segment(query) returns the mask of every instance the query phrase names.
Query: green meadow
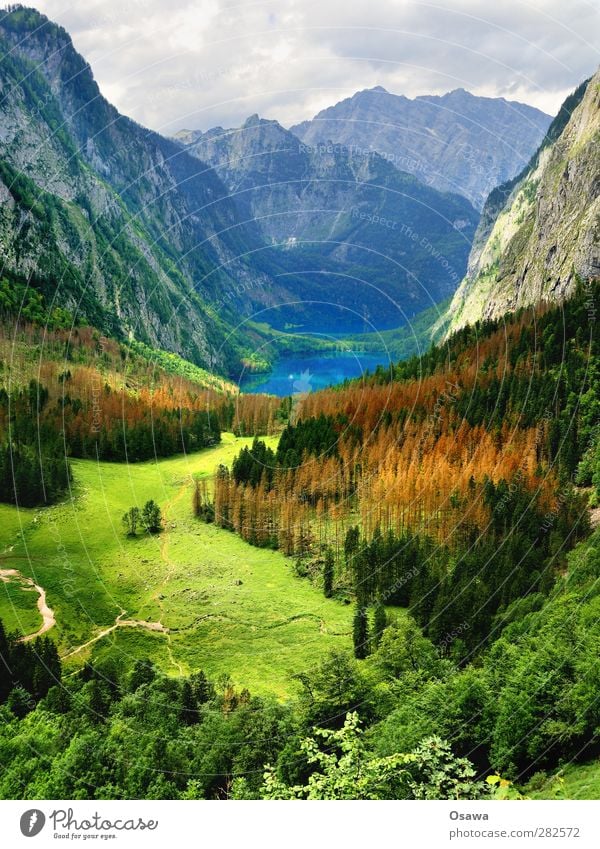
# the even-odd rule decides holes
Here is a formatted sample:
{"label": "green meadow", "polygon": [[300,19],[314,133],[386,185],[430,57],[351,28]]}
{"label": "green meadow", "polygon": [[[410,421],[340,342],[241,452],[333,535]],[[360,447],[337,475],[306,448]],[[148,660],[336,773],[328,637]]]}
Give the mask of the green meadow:
{"label": "green meadow", "polygon": [[528,798],[537,799],[547,799],[600,800],[600,763],[596,760],[586,764],[569,764],[555,774],[548,776],[541,774],[533,777],[523,792]]}
{"label": "green meadow", "polygon": [[42,619],[37,607],[38,594],[30,589],[24,589],[21,581],[14,578],[9,578],[0,582],[0,617],[7,632],[16,632],[22,635],[34,633],[39,629],[42,623]]}
{"label": "green meadow", "polygon": [[[230,675],[234,683],[257,693],[270,692],[284,698],[295,688],[291,675],[309,667],[333,648],[351,647],[351,608],[338,601],[324,598],[318,588],[294,575],[291,562],[278,552],[254,548],[232,533],[201,522],[192,515],[193,478],[211,478],[218,463],[228,464],[250,439],[224,434],[221,445],[187,456],[129,465],[79,460],[72,460],[74,483],[70,498],[49,508],[26,510],[0,505],[1,568],[16,569],[46,590],[48,604],[54,612],[56,624],[48,633],[56,640],[67,674],[89,659],[110,655],[125,666],[138,658],[149,657],[171,675],[204,669],[209,676]],[[31,633],[41,626],[36,593],[23,591],[13,580],[0,584],[0,617],[10,630]],[[164,530],[155,536],[139,533],[135,539],[125,536],[120,517],[132,505],[142,506],[151,497],[162,507]]]}

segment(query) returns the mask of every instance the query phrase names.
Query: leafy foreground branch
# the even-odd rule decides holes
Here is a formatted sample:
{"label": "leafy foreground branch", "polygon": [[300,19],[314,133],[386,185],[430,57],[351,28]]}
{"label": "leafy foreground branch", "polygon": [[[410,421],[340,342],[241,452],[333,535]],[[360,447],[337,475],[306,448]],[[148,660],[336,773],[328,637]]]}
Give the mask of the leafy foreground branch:
{"label": "leafy foreground branch", "polygon": [[[480,799],[490,795],[490,784],[476,780],[476,771],[467,759],[454,756],[448,743],[435,736],[425,740],[411,753],[399,753],[384,757],[372,757],[365,746],[358,713],[347,713],[343,727],[337,730],[315,729],[314,736],[303,739],[300,749],[306,760],[314,769],[305,784],[287,785],[278,775],[272,765],[266,767],[261,795],[264,800],[327,800],[444,799]],[[234,781],[233,792],[234,798],[248,798],[248,785],[244,778]]]}

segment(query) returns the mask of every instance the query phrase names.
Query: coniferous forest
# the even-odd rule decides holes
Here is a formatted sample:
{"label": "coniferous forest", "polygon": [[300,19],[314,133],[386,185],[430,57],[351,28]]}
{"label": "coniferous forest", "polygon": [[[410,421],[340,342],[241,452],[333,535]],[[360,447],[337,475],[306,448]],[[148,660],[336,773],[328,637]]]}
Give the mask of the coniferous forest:
{"label": "coniferous forest", "polygon": [[[106,654],[87,660],[65,688],[56,646],[48,636],[27,644],[3,635],[4,795],[18,782],[20,795],[186,798],[309,798],[315,730],[349,744],[376,777],[364,787],[365,798],[450,798],[455,781],[465,783],[464,798],[490,798],[495,788],[484,777],[499,774],[516,795],[529,787],[552,787],[552,772],[563,763],[594,758],[597,712],[594,664],[596,587],[600,563],[587,504],[597,498],[597,342],[580,331],[600,294],[583,286],[561,307],[539,307],[534,316],[538,335],[530,334],[531,316],[524,312],[459,333],[422,360],[398,364],[389,374],[378,371],[361,386],[351,384],[307,397],[271,448],[260,435],[215,471],[214,490],[200,477],[187,506],[200,525],[215,525],[255,546],[284,552],[296,578],[349,610],[347,647],[294,674],[293,698],[284,702],[238,685],[232,675],[209,676],[201,669],[181,678],[167,676],[148,656],[130,665]],[[118,728],[143,732],[145,753],[135,755],[139,768],[132,776],[124,767],[133,755]],[[42,752],[23,770],[23,748],[32,739],[47,739]],[[347,765],[333,759],[319,781],[341,783]],[[34,383],[17,399],[23,406],[49,403]],[[398,757],[420,754],[408,779]],[[143,763],[159,764],[159,776],[149,781]],[[530,343],[540,336],[547,342],[537,352]],[[390,390],[399,400],[379,406]],[[443,782],[432,756],[444,762]],[[82,769],[91,748],[99,754]],[[246,742],[264,738],[264,748]],[[412,411],[388,416],[389,409]]]}
{"label": "coniferous forest", "polygon": [[[529,66],[509,73],[517,50],[500,51],[503,85],[479,62],[481,43],[468,43],[470,87],[448,59],[453,8],[427,10],[439,26],[432,35],[417,3],[410,15],[437,47],[410,66],[408,6],[384,2],[355,13],[373,37],[368,78],[389,83],[360,89],[347,57],[361,52],[351,39],[337,45],[330,71],[312,75],[313,59],[361,27],[333,27],[319,7],[308,22],[301,4],[241,12],[246,33],[218,1],[211,9],[164,13],[164,45],[155,39],[155,10],[130,32],[127,9],[93,19],[103,44],[116,44],[111,78],[92,49],[90,65],[73,44],[91,45],[85,16],[62,10],[60,24],[21,4],[0,10],[0,800],[446,800],[458,804],[540,799],[600,799],[600,241],[600,70],[578,73],[591,56],[581,45],[567,62],[566,22],[555,44],[552,15],[523,34],[554,86],[545,92]],[[514,26],[470,0],[461,11],[460,37],[521,33],[521,11],[510,8]],[[252,52],[247,65],[217,63],[224,42],[242,58],[252,26],[270,41]],[[124,104],[137,103],[133,121],[101,94],[105,81]],[[290,69],[303,56],[302,86]],[[383,51],[384,30],[399,42]],[[154,91],[143,104],[138,84]],[[256,114],[239,113],[257,99]]]}

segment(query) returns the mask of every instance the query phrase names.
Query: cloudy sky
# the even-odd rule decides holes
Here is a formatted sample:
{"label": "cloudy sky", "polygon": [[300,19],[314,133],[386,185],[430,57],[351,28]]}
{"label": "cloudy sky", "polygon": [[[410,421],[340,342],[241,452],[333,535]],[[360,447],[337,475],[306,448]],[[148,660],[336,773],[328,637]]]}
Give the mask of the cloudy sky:
{"label": "cloudy sky", "polygon": [[73,3],[62,0],[33,0],[32,4],[65,27],[72,35],[75,45],[91,65],[103,92],[121,111],[145,125],[169,134],[183,127],[205,129],[216,125],[237,126],[252,112],[291,125],[361,89],[381,85],[392,92],[409,96],[445,92],[461,86],[477,94],[520,100],[555,114],[565,96],[600,64],[600,0],[304,0],[89,0]]}

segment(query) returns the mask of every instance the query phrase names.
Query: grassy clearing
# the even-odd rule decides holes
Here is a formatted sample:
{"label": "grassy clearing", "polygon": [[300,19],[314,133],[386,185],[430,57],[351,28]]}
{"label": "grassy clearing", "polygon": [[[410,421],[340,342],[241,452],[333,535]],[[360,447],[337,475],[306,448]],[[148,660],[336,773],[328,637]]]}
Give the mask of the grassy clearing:
{"label": "grassy clearing", "polygon": [[528,797],[535,799],[551,799],[600,800],[600,760],[596,760],[586,764],[573,764],[566,767],[554,775],[546,777],[539,775],[534,777],[529,784],[525,787],[524,792]]}
{"label": "grassy clearing", "polygon": [[[229,532],[199,522],[192,516],[191,505],[193,477],[210,477],[219,463],[230,464],[236,453],[252,440],[225,434],[221,445],[192,455],[132,465],[73,460],[75,484],[70,501],[41,510],[24,510],[3,506],[0,514],[5,568],[16,568],[46,589],[48,603],[54,610],[58,625],[49,633],[55,638],[67,665],[77,666],[92,655],[114,654],[125,662],[148,655],[173,675],[203,667],[210,675],[229,674],[235,682],[257,692],[273,692],[283,697],[294,687],[289,674],[308,667],[333,647],[350,647],[351,609],[337,601],[325,599],[317,588],[293,575],[291,564],[280,553],[253,548]],[[126,538],[121,527],[121,516],[130,505],[140,505],[152,497],[162,506],[166,530],[153,537]],[[123,619],[162,624],[170,633],[163,634],[139,627],[113,627],[120,613]],[[73,651],[92,640],[84,649]]]}
{"label": "grassy clearing", "polygon": [[42,626],[42,617],[37,608],[38,594],[30,588],[24,589],[21,581],[15,578],[0,581],[0,617],[8,634],[15,632],[22,636],[36,632]]}

